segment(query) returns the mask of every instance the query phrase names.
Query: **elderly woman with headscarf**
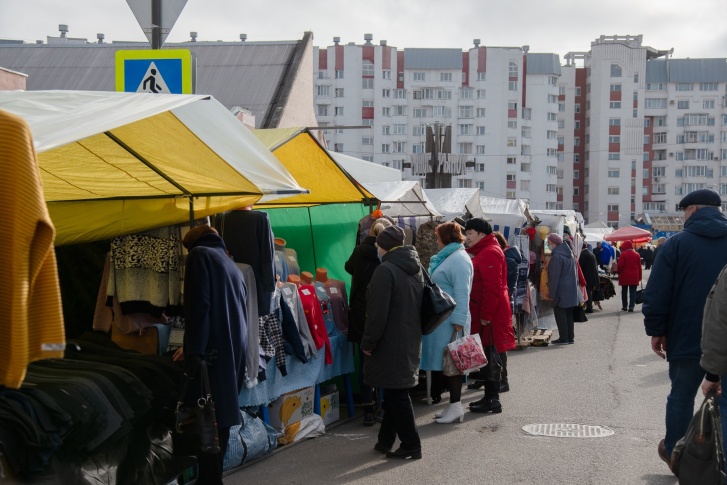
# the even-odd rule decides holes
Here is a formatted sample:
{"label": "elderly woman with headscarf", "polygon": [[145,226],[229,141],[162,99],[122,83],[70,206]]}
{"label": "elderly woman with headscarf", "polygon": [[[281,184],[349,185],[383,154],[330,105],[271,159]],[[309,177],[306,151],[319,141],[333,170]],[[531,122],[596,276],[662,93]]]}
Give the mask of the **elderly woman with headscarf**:
{"label": "elderly woman with headscarf", "polygon": [[557,233],[551,233],[547,238],[547,244],[551,251],[551,257],[547,267],[548,277],[548,290],[549,296],[553,301],[555,318],[560,338],[551,342],[555,344],[574,344],[574,330],[573,309],[579,304],[578,297],[578,283],[574,256],[568,244],[564,244],[562,239]]}

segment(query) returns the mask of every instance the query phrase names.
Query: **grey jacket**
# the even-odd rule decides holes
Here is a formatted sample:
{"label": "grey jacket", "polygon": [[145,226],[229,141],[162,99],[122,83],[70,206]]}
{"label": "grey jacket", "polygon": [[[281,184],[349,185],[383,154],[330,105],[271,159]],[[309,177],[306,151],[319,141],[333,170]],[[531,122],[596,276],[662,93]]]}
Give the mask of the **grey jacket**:
{"label": "grey jacket", "polygon": [[721,272],[707,297],[704,309],[701,342],[702,355],[700,362],[701,367],[709,373],[721,376],[727,374],[727,353],[725,349],[727,345],[727,265]]}
{"label": "grey jacket", "polygon": [[554,300],[555,305],[562,308],[570,308],[578,305],[578,292],[577,275],[575,266],[576,260],[567,244],[563,242],[552,251],[551,257],[547,267],[548,277],[548,287],[549,297]]}
{"label": "grey jacket", "polygon": [[364,373],[366,383],[375,387],[395,389],[408,389],[417,385],[420,360],[420,349],[422,340],[420,314],[424,284],[417,253],[413,246],[401,246],[393,249],[383,256],[382,264],[377,267],[368,286],[366,298],[366,321],[361,350],[373,352],[371,356],[365,358]]}

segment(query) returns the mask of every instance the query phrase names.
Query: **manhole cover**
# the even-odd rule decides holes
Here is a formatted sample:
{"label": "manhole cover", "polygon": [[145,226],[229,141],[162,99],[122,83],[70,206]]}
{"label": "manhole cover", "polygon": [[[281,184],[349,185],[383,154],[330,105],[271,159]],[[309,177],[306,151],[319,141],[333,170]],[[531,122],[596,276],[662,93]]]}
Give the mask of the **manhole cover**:
{"label": "manhole cover", "polygon": [[541,436],[572,438],[595,438],[613,435],[614,431],[604,426],[560,423],[550,424],[530,424],[522,427],[525,432],[532,435]]}

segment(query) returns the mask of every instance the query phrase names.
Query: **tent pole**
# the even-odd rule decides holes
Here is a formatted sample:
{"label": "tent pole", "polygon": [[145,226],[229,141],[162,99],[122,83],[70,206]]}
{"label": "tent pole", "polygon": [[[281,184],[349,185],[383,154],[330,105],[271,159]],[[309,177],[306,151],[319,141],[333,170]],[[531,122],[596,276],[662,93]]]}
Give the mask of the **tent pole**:
{"label": "tent pole", "polygon": [[193,197],[189,196],[189,210],[190,218],[189,222],[190,226],[190,229],[194,227],[194,218],[195,220],[194,213],[194,204]]}
{"label": "tent pole", "polygon": [[314,264],[317,269],[318,266],[315,245],[315,240],[313,230],[312,218],[311,213],[311,206],[307,207],[307,208],[309,219],[309,226],[311,238],[311,245],[313,254]]}

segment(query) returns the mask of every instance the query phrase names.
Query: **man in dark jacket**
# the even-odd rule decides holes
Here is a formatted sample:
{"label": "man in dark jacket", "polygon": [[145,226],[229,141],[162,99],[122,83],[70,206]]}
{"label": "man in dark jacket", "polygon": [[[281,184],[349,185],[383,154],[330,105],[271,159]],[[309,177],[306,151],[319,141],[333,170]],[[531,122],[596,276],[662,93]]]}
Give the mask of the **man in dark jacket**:
{"label": "man in dark jacket", "polygon": [[184,285],[184,301],[185,329],[183,353],[175,354],[175,360],[185,359],[185,375],[195,378],[189,385],[187,401],[194,404],[200,396],[200,362],[207,359],[210,363],[208,369],[212,398],[215,404],[220,450],[219,454],[202,454],[198,456],[199,470],[198,483],[213,484],[222,484],[222,465],[231,426],[241,424],[238,396],[244,387],[245,363],[247,344],[247,330],[246,289],[241,272],[227,254],[224,242],[215,229],[205,225],[192,228],[183,239],[183,244],[189,251],[186,261]]}
{"label": "man in dark jacket", "polygon": [[[361,349],[366,357],[364,368],[366,382],[372,386],[384,389],[384,415],[375,449],[386,454],[388,458],[421,458],[421,442],[416,425],[409,390],[417,385],[421,342],[422,338],[420,315],[424,286],[424,280],[416,251],[413,246],[403,246],[405,233],[400,227],[392,226],[380,231],[376,241],[382,264],[375,270],[367,291],[366,302],[366,321]],[[391,451],[398,434],[401,443],[397,451]]]}
{"label": "man in dark jacket", "polygon": [[701,353],[700,343],[703,311],[708,293],[720,271],[727,263],[727,217],[721,211],[721,200],[718,193],[710,189],[702,189],[690,193],[682,199],[679,206],[683,209],[685,222],[683,231],[667,239],[660,247],[645,292],[645,297],[642,309],[646,334],[650,336],[652,350],[659,356],[668,360],[671,390],[667,398],[666,413],[666,436],[659,444],[658,451],[661,458],[670,465],[670,458],[675,444],[685,433],[693,414],[695,397],[705,374],[699,364]]}
{"label": "man in dark jacket", "polygon": [[593,313],[593,292],[600,284],[598,273],[598,268],[594,254],[588,249],[588,246],[584,241],[578,262],[586,282],[587,295],[588,299],[586,303],[586,313]]}

